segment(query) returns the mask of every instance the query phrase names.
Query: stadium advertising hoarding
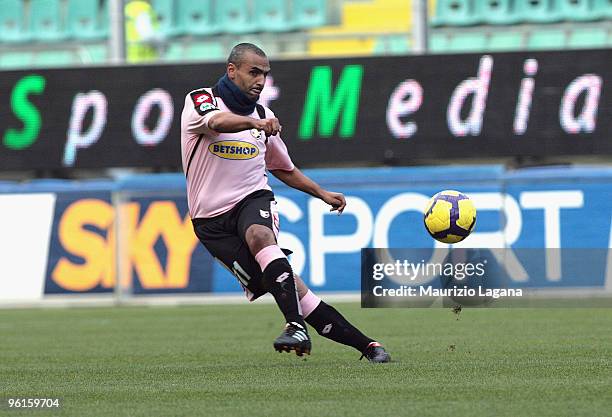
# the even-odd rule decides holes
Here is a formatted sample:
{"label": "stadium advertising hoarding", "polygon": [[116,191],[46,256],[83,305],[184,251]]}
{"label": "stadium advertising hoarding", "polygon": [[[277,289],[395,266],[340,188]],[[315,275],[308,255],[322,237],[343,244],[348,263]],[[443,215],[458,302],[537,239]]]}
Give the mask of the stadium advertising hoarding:
{"label": "stadium advertising hoarding", "polygon": [[[283,124],[283,136],[296,162],[301,165],[352,163],[368,164],[405,163],[431,159],[570,155],[611,155],[612,145],[608,136],[612,128],[611,50],[449,55],[290,61],[272,61],[272,71],[260,101],[273,109]],[[0,166],[2,170],[115,167],[119,166],[176,167],[180,165],[179,136],[180,115],[186,93],[193,89],[214,84],[224,70],[223,64],[209,64],[91,68],[4,72],[0,95]]]}
{"label": "stadium advertising hoarding", "polygon": [[[7,187],[0,195],[0,225],[3,232],[0,236],[0,301],[18,302],[40,300],[44,295],[67,294],[109,294],[116,291],[120,249],[121,257],[123,291],[134,294],[181,293],[203,293],[211,291],[212,261],[210,256],[199,244],[192,230],[191,221],[187,214],[187,202],[181,193],[167,198],[160,189],[153,197],[133,197],[128,201],[113,204],[113,195],[116,185],[110,181],[75,182],[51,180],[50,184],[45,181]],[[117,235],[124,239],[126,245],[117,245]],[[122,228],[115,227],[119,214],[122,220]]]}
{"label": "stadium advertising hoarding", "polygon": [[[517,281],[522,288],[612,288],[612,259],[608,257],[608,248],[612,246],[612,206],[608,197],[611,172],[587,169],[583,172],[565,168],[524,170],[521,174],[492,169],[416,169],[381,170],[378,177],[373,170],[346,171],[334,179],[331,174],[321,182],[329,181],[347,194],[347,209],[342,216],[334,216],[318,201],[293,190],[283,189],[279,203],[282,235],[280,239],[287,238],[286,245],[296,252],[292,264],[297,272],[303,274],[311,285],[326,290],[353,290],[360,275],[360,252],[362,248],[423,248],[431,250],[447,246],[432,240],[423,226],[423,211],[430,196],[443,189],[459,189],[471,198],[478,211],[475,230],[460,246],[467,248],[509,248],[522,251],[517,253],[517,259],[525,261],[523,267],[512,269],[509,279]],[[583,257],[571,267],[567,266],[583,248],[593,249],[589,257]],[[567,252],[544,251],[543,248],[562,248]],[[568,255],[566,260],[558,255]]]}
{"label": "stadium advertising hoarding", "polygon": [[[121,269],[123,282],[132,294],[178,293],[211,292],[212,258],[200,245],[193,232],[191,221],[187,213],[187,203],[183,197],[166,198],[160,197],[133,198],[121,205],[122,231],[118,231],[115,227],[117,213],[111,202],[110,192],[88,196],[72,196],[60,195],[56,203],[50,243],[49,259],[46,276],[45,294],[94,292],[101,293],[114,291],[117,284],[117,272]],[[116,267],[119,258],[116,241],[118,232],[126,242],[121,253],[123,265],[122,269]]]}
{"label": "stadium advertising hoarding", "polygon": [[[432,240],[423,226],[422,212],[430,196],[442,189],[457,188],[470,196],[478,210],[476,229],[463,243],[466,248],[511,248],[521,265],[507,278],[522,288],[612,290],[612,261],[607,250],[612,244],[612,204],[608,198],[612,175],[610,169],[535,169],[507,173],[499,166],[479,167],[327,170],[315,170],[307,173],[323,185],[346,193],[348,205],[342,217],[331,213],[323,203],[297,191],[275,184],[281,223],[280,244],[294,251],[291,260],[293,267],[316,291],[359,291],[361,248],[418,248],[429,250],[441,247]],[[221,293],[242,292],[236,280],[207,254],[195,238],[187,215],[183,178],[176,174],[171,182],[161,181],[159,176],[144,176],[141,182],[148,187],[146,191],[124,188],[119,199],[111,197],[112,185],[105,190],[65,192],[22,188],[0,196],[12,204],[1,206],[6,225],[0,237],[3,261],[0,265],[0,294],[2,299],[40,299],[45,294],[112,293],[117,281],[116,230],[114,226],[118,205],[127,242],[122,253],[123,276],[131,283],[134,295],[162,293]],[[541,248],[560,248],[567,251],[545,251]],[[23,239],[24,233],[32,239]]]}

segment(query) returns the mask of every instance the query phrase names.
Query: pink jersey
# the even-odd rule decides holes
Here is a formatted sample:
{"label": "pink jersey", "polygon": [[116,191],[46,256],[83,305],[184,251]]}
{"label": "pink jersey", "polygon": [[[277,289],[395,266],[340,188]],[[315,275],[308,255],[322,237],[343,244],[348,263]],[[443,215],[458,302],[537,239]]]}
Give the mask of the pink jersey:
{"label": "pink jersey", "polygon": [[[220,97],[214,97],[210,88],[191,91],[186,97],[181,119],[181,145],[183,170],[187,171],[190,157],[194,151],[198,138],[202,135],[201,143],[197,146],[187,173],[187,182],[188,204],[191,218],[206,218],[213,217],[228,211],[249,194],[257,190],[270,189],[267,179],[266,170],[293,170],[294,166],[279,134],[266,138],[263,131],[253,129],[235,133],[218,133],[208,128],[208,120],[219,111],[230,111]],[[267,119],[274,117],[274,113],[265,107]],[[249,117],[260,118],[255,110]]]}

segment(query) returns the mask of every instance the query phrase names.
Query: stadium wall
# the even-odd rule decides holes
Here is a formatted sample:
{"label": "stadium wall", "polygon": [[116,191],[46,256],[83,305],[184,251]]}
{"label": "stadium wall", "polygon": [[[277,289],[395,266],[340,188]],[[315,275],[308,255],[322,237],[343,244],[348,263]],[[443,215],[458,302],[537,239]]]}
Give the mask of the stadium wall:
{"label": "stadium wall", "polygon": [[[273,179],[281,218],[281,245],[294,251],[291,264],[309,285],[319,292],[357,292],[360,288],[360,248],[365,247],[395,247],[434,248],[434,243],[423,227],[422,212],[429,197],[442,189],[457,189],[469,195],[479,210],[475,232],[463,243],[464,247],[499,248],[593,248],[588,267],[578,270],[567,266],[552,274],[541,259],[526,265],[528,279],[520,285],[529,288],[612,291],[612,259],[607,248],[612,247],[612,204],[609,191],[612,186],[612,168],[598,166],[533,168],[508,171],[498,165],[470,166],[307,170],[307,174],[327,188],[345,192],[348,203],[345,213],[339,217],[329,212],[324,204]],[[139,298],[163,294],[234,294],[242,292],[235,279],[209,256],[195,238],[187,212],[184,178],[179,174],[132,175],[118,181],[102,180],[79,181],[41,180],[21,184],[8,182],[0,184],[0,304],[39,302],[59,297],[77,302],[87,296]]]}

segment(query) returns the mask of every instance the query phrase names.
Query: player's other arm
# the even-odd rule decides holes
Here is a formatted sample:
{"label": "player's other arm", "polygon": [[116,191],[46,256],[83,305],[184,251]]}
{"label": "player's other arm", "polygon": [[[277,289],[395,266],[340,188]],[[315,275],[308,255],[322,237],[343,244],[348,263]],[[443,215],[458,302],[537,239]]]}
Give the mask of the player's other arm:
{"label": "player's other arm", "polygon": [[208,120],[208,128],[219,133],[233,133],[243,131],[249,129],[253,129],[263,130],[267,136],[277,135],[281,131],[281,126],[277,118],[257,119],[246,116],[242,116],[226,111],[215,111]]}
{"label": "player's other arm", "polygon": [[295,166],[291,171],[276,169],[278,170],[272,170],[273,175],[289,186],[309,194],[322,200],[333,207],[329,211],[338,211],[338,214],[342,213],[346,205],[346,201],[344,196],[342,193],[327,191],[314,181],[305,175]]}

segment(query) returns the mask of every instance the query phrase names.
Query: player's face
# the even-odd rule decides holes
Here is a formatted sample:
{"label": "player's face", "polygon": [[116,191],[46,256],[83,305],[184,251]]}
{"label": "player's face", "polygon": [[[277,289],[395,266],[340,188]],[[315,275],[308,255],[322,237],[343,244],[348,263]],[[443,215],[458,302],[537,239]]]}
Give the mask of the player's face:
{"label": "player's face", "polygon": [[259,100],[259,96],[264,87],[266,78],[270,70],[270,65],[268,59],[260,56],[252,52],[247,52],[239,66],[230,63],[228,66],[228,76],[248,97],[255,101]]}

